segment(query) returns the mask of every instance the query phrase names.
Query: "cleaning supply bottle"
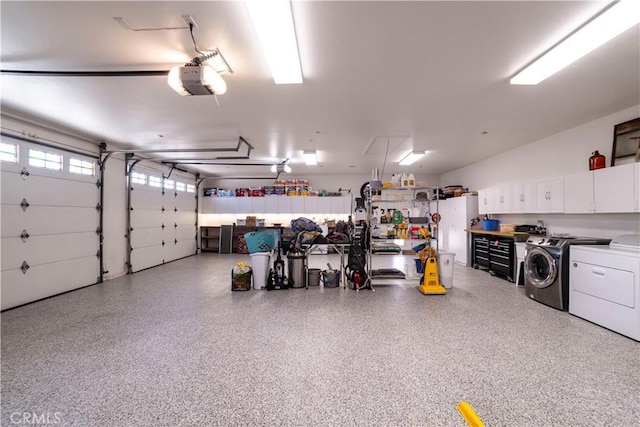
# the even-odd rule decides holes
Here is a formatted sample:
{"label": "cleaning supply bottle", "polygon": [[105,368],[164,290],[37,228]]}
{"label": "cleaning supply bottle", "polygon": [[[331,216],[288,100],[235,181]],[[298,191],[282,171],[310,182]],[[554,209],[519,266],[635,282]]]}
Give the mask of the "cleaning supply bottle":
{"label": "cleaning supply bottle", "polygon": [[408,176],[408,187],[413,188],[415,188],[415,178],[413,173],[410,173]]}
{"label": "cleaning supply bottle", "polygon": [[409,187],[408,180],[408,175],[404,173],[403,173],[401,177],[401,187],[405,188]]}

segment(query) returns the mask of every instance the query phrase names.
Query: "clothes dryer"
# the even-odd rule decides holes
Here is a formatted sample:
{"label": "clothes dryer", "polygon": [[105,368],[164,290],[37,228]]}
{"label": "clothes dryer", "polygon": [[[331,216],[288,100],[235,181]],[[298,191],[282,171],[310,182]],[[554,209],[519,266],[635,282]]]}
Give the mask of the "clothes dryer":
{"label": "clothes dryer", "polygon": [[569,303],[569,253],[571,245],[608,245],[611,239],[565,236],[560,237],[536,236],[530,236],[527,241],[525,250],[524,271],[525,292],[528,297],[544,304],[560,310],[567,311]]}

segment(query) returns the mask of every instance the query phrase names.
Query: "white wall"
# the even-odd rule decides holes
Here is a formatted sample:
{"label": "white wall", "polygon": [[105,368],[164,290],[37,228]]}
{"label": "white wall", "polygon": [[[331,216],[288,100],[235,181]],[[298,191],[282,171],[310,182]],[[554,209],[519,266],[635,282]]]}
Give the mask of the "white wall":
{"label": "white wall", "polygon": [[588,170],[588,160],[594,150],[606,156],[607,165],[610,165],[612,149],[614,125],[640,116],[640,105],[638,105],[537,141],[468,166],[443,174],[440,179],[440,185],[449,185],[446,183],[456,183],[475,190],[522,179],[566,175]]}
{"label": "white wall", "polygon": [[104,238],[103,251],[104,280],[112,279],[126,274],[126,220],[127,216],[126,205],[127,192],[125,174],[125,162],[123,156],[111,156],[106,163],[105,174],[103,234]]}
{"label": "white wall", "polygon": [[[588,170],[588,160],[594,150],[606,156],[607,168],[610,164],[613,141],[613,129],[616,124],[640,117],[640,106],[635,106],[562,132],[463,168],[452,171],[441,176],[440,185],[455,182],[475,190],[525,179],[567,175]],[[567,233],[576,235],[609,238],[626,233],[640,232],[640,214],[584,214],[580,215],[546,214],[512,215],[493,215],[504,224],[536,224],[538,220],[542,220],[550,233]]]}

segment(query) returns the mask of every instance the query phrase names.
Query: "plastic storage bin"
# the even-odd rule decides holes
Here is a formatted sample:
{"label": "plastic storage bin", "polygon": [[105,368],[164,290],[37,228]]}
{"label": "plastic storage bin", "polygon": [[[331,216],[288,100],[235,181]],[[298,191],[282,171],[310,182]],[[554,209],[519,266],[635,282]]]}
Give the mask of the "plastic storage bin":
{"label": "plastic storage bin", "polygon": [[438,254],[438,269],[440,278],[440,282],[443,287],[447,289],[452,288],[453,280],[453,273],[455,253],[441,251]]}
{"label": "plastic storage bin", "polygon": [[497,220],[490,219],[486,219],[484,220],[483,221],[483,230],[488,231],[497,231],[499,228],[499,221]]}

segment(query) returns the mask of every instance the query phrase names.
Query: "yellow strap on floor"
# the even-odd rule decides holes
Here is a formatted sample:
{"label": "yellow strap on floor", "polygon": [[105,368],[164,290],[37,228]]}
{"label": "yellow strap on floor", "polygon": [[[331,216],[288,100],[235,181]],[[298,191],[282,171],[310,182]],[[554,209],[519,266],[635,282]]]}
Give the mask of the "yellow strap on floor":
{"label": "yellow strap on floor", "polygon": [[467,423],[471,427],[484,427],[484,424],[480,418],[476,414],[472,407],[466,402],[460,402],[457,406],[457,408]]}

